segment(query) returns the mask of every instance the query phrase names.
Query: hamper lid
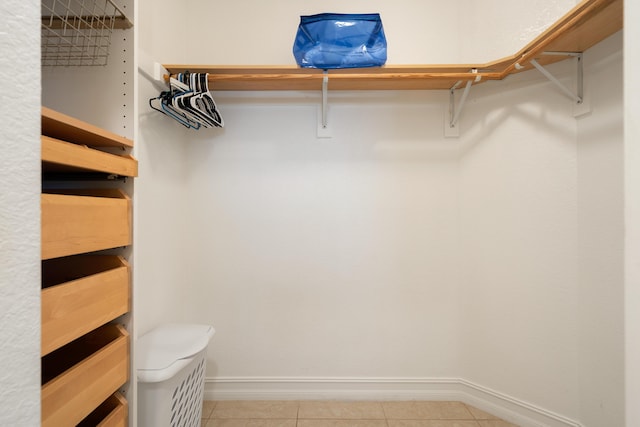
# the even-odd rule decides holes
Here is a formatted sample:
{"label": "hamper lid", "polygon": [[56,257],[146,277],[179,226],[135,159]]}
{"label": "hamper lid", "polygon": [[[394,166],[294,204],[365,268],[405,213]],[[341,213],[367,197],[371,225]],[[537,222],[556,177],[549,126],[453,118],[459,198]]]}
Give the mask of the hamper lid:
{"label": "hamper lid", "polygon": [[193,356],[205,349],[215,332],[214,328],[210,325],[192,324],[166,324],[158,327],[140,337],[137,341],[135,351],[135,357],[138,380],[144,382],[156,382],[163,381],[172,377],[192,360]]}

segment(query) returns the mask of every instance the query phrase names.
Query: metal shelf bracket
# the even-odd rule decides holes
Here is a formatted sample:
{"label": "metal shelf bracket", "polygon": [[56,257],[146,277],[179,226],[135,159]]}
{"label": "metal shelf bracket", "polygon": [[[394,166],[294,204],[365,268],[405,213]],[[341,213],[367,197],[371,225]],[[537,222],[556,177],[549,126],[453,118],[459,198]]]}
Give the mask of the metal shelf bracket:
{"label": "metal shelf bracket", "polygon": [[331,128],[328,123],[328,91],[329,75],[328,70],[323,70],[322,91],[322,105],[318,108],[317,129],[317,138],[331,138],[332,136]]}
{"label": "metal shelf bracket", "polygon": [[[583,75],[583,54],[579,52],[543,52],[543,55],[548,55],[571,56],[577,58],[577,94],[567,87],[534,59],[530,59],[530,63],[565,94],[571,99],[578,104],[582,104],[584,100]],[[521,67],[518,63],[516,67],[520,68]]]}
{"label": "metal shelf bracket", "polygon": [[322,97],[322,128],[325,129],[327,128],[327,123],[328,101],[328,70],[323,70]]}
{"label": "metal shelf bracket", "polygon": [[[475,82],[479,82],[481,80],[481,76],[479,75],[473,80],[467,81],[460,100],[458,107],[456,109],[455,100],[455,92],[457,88],[461,85],[462,81],[458,81],[450,90],[449,117],[449,127],[453,128],[456,126],[470,90],[471,85]],[[474,73],[478,73],[478,69],[472,69],[471,72]]]}

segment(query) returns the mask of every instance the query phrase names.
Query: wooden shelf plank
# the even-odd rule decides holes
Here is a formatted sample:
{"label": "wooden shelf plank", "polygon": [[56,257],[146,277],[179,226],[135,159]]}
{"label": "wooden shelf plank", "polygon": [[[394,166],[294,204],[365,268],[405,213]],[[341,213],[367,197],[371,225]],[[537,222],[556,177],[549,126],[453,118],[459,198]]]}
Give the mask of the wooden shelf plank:
{"label": "wooden shelf plank", "polygon": [[41,426],[52,427],[75,425],[80,422],[120,387],[129,380],[129,363],[130,353],[129,334],[122,326],[108,324],[53,352],[42,359],[41,416]]}
{"label": "wooden shelf plank", "polygon": [[41,355],[44,356],[129,311],[130,307],[130,266],[122,256],[100,255],[82,255],[82,256],[58,258],[42,263],[43,288],[41,295]]}
{"label": "wooden shelf plank", "polygon": [[129,139],[115,134],[75,118],[42,106],[42,134],[54,138],[70,142],[92,146],[109,147],[118,147],[129,148],[133,147],[133,141]]}
{"label": "wooden shelf plank", "polygon": [[63,194],[53,194],[53,190],[41,195],[42,247],[41,251],[43,260],[113,248],[131,245],[131,199],[120,189],[97,189],[95,190],[60,190]]}
{"label": "wooden shelf plank", "polygon": [[[584,0],[526,46],[514,55],[484,64],[400,65],[388,65],[374,68],[329,70],[329,90],[415,90],[448,89],[459,81],[475,80],[477,76],[481,77],[480,82],[503,79],[511,74],[532,68],[529,61],[535,58],[542,66],[564,60],[565,56],[540,55],[546,51],[582,52],[621,29],[623,25],[623,0]],[[292,65],[221,65],[165,64],[165,68],[172,74],[188,71],[209,74],[210,88],[215,91],[320,90],[322,86],[323,70],[303,68]],[[471,69],[477,69],[478,73],[472,73]]]}
{"label": "wooden shelf plank", "polygon": [[57,172],[90,171],[102,172],[124,176],[133,177],[137,176],[138,168],[138,163],[136,159],[130,155],[126,155],[122,156],[101,151],[81,145],[70,143],[46,136],[41,136],[41,153],[44,172]]}
{"label": "wooden shelf plank", "polygon": [[[501,78],[500,73],[490,72],[474,73],[470,71],[479,65],[396,65],[374,68],[329,70],[329,89],[334,90],[385,90],[448,89],[458,81],[474,80],[480,75],[483,80],[492,80]],[[191,72],[209,73],[210,88],[214,90],[321,90],[324,75],[322,70],[299,68],[295,66],[250,66],[244,68],[240,66],[208,66],[189,64],[191,65],[165,65],[166,69],[173,74],[187,70]]]}
{"label": "wooden shelf plank", "polygon": [[79,422],[78,427],[92,427],[96,426],[101,427],[126,427],[128,424],[128,401],[118,392],[116,392],[91,414],[80,423]]}

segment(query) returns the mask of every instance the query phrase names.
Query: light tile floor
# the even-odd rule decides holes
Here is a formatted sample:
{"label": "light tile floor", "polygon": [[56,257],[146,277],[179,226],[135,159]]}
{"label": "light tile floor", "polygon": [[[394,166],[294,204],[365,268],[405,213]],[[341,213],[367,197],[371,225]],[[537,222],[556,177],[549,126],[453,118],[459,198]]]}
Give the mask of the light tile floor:
{"label": "light tile floor", "polygon": [[201,427],[519,427],[483,411],[460,402],[408,401],[390,402],[330,401],[204,401]]}

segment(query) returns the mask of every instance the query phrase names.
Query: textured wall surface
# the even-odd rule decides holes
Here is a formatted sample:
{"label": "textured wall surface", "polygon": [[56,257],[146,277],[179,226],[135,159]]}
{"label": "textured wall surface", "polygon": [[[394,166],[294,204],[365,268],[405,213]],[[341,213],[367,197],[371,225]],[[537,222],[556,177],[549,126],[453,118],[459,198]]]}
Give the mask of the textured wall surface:
{"label": "textured wall surface", "polygon": [[[528,73],[510,79],[499,87],[478,86],[463,119],[466,126],[461,137],[467,148],[460,162],[460,289],[461,336],[464,357],[459,369],[463,378],[576,420],[579,391],[574,367],[575,361],[576,308],[574,302],[576,290],[576,170],[576,120],[567,112],[570,103],[539,75]],[[553,70],[561,74],[564,63]]]}
{"label": "textured wall surface", "polygon": [[[208,372],[213,387],[267,379],[283,383],[290,379],[459,377],[563,417],[597,427],[606,416],[619,422],[620,376],[621,247],[620,184],[620,85],[598,91],[592,114],[581,123],[587,146],[579,159],[580,134],[570,101],[539,73],[531,72],[473,88],[461,119],[459,140],[443,138],[442,126],[447,93],[329,93],[331,140],[315,138],[318,93],[214,93],[228,128],[181,136],[149,114],[140,118],[148,174],[140,211],[166,209],[154,218],[140,217],[139,239],[157,242],[155,230],[169,229],[165,246],[154,248],[161,270],[138,269],[138,293],[154,303],[139,312],[146,327],[167,319],[211,323],[218,330],[209,351]],[[477,4],[462,0],[429,9],[437,2],[328,2],[321,7],[380,9],[388,32],[391,63],[482,61],[513,53],[576,3],[572,0]],[[290,63],[290,45],[295,26],[269,27],[274,18],[295,22],[299,13],[313,13],[316,3],[278,2],[278,6],[257,2],[211,4],[190,0],[203,14],[192,17],[191,40],[209,23],[208,40],[225,40],[227,50],[185,44],[155,51],[170,63],[188,57],[187,63]],[[620,63],[600,65],[595,57],[588,74],[594,81],[619,80]],[[568,61],[550,68],[569,86],[575,68]],[[160,20],[145,27],[145,48],[153,48],[154,32],[163,37]],[[608,367],[608,373],[580,378],[589,366]],[[612,302],[589,316],[600,295]],[[605,191],[607,199],[589,188],[593,180]],[[616,44],[605,47],[604,56],[620,48]],[[603,336],[611,347],[596,348]],[[247,3],[252,5],[250,16],[241,14]],[[498,24],[486,26],[496,15],[502,15]],[[592,211],[603,200],[612,204]],[[188,162],[170,167],[171,159]],[[606,230],[590,230],[605,223]],[[175,210],[180,202],[184,216]]]}
{"label": "textured wall surface", "polygon": [[40,422],[40,231],[40,120],[39,5],[34,2],[8,0],[0,3],[0,67],[3,77],[0,81],[0,193],[0,426],[37,426]]}
{"label": "textured wall surface", "polygon": [[[186,202],[186,180],[189,172],[186,156],[187,147],[185,143],[189,135],[185,127],[150,109],[145,101],[158,95],[159,89],[141,74],[137,88],[141,102],[139,118],[139,131],[136,142],[135,154],[139,161],[139,177],[135,180],[134,209],[135,226],[134,231],[134,306],[136,334],[140,335],[161,323],[184,321],[186,291],[188,287],[185,256],[190,242],[184,238],[189,206]],[[139,48],[138,54],[153,61],[186,60],[184,48],[186,40],[181,38],[184,32],[169,32],[162,29],[188,20],[189,8],[175,8],[172,0],[140,1],[138,14]]]}
{"label": "textured wall surface", "polygon": [[580,360],[578,364],[581,394],[580,420],[584,420],[585,426],[624,425],[624,315],[621,309],[624,304],[624,225],[623,214],[624,198],[623,103],[623,69],[622,34],[618,33],[586,52],[584,57],[588,95],[594,113],[578,118],[578,292],[577,297],[580,325],[579,340]]}
{"label": "textured wall surface", "polygon": [[[637,95],[640,91],[640,83],[635,75],[636,71],[640,65],[640,52],[633,43],[625,43],[624,52],[624,75],[625,93],[634,95],[625,96],[625,200],[626,254],[625,275],[626,287],[625,291],[626,313],[626,394],[627,411],[626,426],[631,427],[640,425],[640,407],[637,403],[640,399],[640,261],[640,192],[640,125],[638,119],[640,115],[640,99]],[[640,19],[640,3],[635,1],[625,1],[625,27],[624,34],[625,40],[638,40],[640,36],[640,29],[637,24]]]}
{"label": "textured wall surface", "polygon": [[474,0],[461,0],[461,6],[459,11],[460,45],[460,57],[463,63],[482,63],[495,60],[515,54],[540,34],[575,5],[580,0],[532,0],[522,1],[486,0],[481,2]]}
{"label": "textured wall surface", "polygon": [[[461,0],[435,1],[396,0],[392,2],[376,0],[352,0],[347,2],[339,0],[309,1],[288,0],[266,3],[259,0],[216,2],[189,0],[190,9],[199,11],[189,17],[190,26],[182,34],[185,38],[179,50],[172,52],[175,57],[187,50],[192,63],[253,64],[296,64],[291,51],[300,16],[324,12],[345,13],[380,13],[388,43],[388,64],[452,63],[461,62],[466,63],[465,59],[461,59],[458,47],[461,34],[459,17]],[[203,28],[206,28],[206,39],[211,42],[204,45],[189,43],[203,37]],[[226,49],[215,49],[215,43],[225,42]]]}

